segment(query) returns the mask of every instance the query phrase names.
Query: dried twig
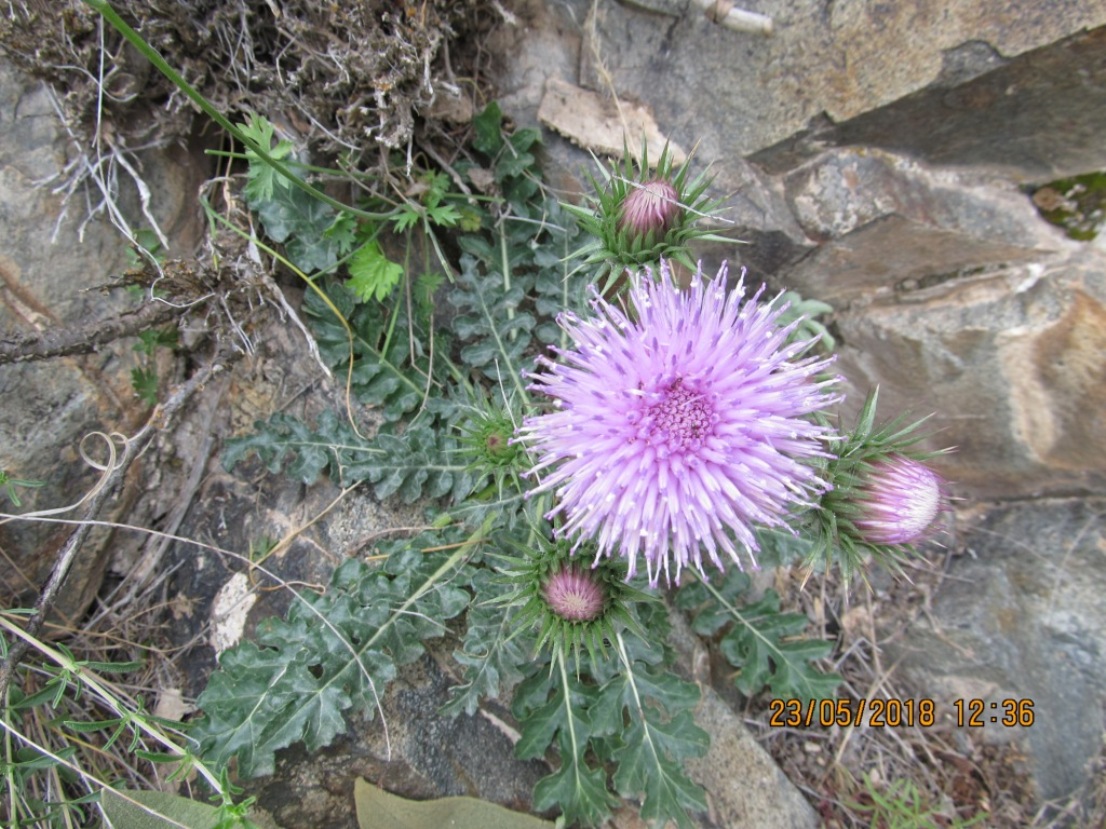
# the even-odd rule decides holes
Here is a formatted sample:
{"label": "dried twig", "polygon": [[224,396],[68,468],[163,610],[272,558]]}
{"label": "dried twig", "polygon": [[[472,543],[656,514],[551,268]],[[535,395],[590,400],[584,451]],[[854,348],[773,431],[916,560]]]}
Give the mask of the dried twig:
{"label": "dried twig", "polygon": [[37,333],[16,338],[0,339],[0,365],[40,360],[55,357],[94,353],[101,346],[124,337],[135,336],[141,332],[175,319],[182,314],[185,308],[161,302],[151,302],[134,311],[126,312],[111,318],[80,326],[48,329]]}
{"label": "dried twig", "polygon": [[731,0],[691,0],[695,5],[702,9],[711,21],[732,30],[767,35],[771,35],[773,31],[773,24],[772,17],[736,8]]}

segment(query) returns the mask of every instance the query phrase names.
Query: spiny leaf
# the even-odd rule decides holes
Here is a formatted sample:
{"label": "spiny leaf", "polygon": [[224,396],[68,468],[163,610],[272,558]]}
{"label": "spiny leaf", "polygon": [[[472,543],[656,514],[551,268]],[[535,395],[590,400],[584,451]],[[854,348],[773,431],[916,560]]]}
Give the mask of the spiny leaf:
{"label": "spiny leaf", "polygon": [[[283,471],[309,485],[315,483],[323,472],[333,465],[340,469],[340,461],[330,453],[338,448],[337,443],[330,443],[317,432],[293,416],[277,412],[268,422],[257,421],[254,434],[227,439],[223,457],[224,468],[230,470],[251,452],[255,453],[273,475]],[[335,420],[331,414],[329,421]],[[320,427],[326,429],[321,422]]]}
{"label": "spiny leaf", "polygon": [[334,226],[338,212],[331,206],[295,186],[275,189],[270,199],[252,205],[261,220],[267,235],[275,241],[285,245],[285,252],[292,263],[307,274],[329,271],[336,265],[343,243],[343,235],[328,235],[327,231]]}
{"label": "spiny leaf", "polygon": [[482,569],[473,574],[472,584],[475,591],[475,599],[467,615],[467,629],[461,649],[453,651],[454,660],[463,668],[463,682],[451,690],[451,698],[442,711],[454,715],[463,711],[469,715],[473,715],[482,699],[495,699],[509,691],[521,680],[533,661],[533,640],[531,636],[518,635],[513,622],[513,614],[503,607],[487,604],[488,600],[500,595],[504,589],[490,570]]}
{"label": "spiny leaf", "polygon": [[[706,802],[703,790],[688,778],[682,767],[682,760],[703,755],[709,746],[709,736],[694,723],[690,712],[700,695],[697,686],[678,678],[663,667],[630,661],[622,663],[622,671],[604,686],[601,695],[603,701],[595,710],[604,710],[621,725],[624,711],[630,723],[612,732],[618,745],[611,755],[618,765],[613,780],[616,789],[625,797],[643,795],[642,816],[650,820],[672,820],[681,826],[693,826],[686,812],[706,810]],[[678,712],[669,718],[668,711]]]}
{"label": "spiny leaf", "polygon": [[460,356],[464,364],[477,370],[493,381],[519,385],[524,358],[531,343],[535,318],[522,308],[527,289],[532,282],[532,278],[512,270],[511,284],[507,286],[501,273],[480,274],[474,257],[466,255],[462,257],[462,270],[448,299],[460,312],[454,321],[454,331],[462,344]]}
{"label": "spiny leaf", "polygon": [[817,699],[831,697],[841,678],[835,674],[825,674],[809,662],[827,657],[832,650],[832,642],[797,637],[805,631],[809,621],[803,613],[780,613],[778,595],[769,589],[759,602],[734,611],[736,623],[721,641],[720,649],[733,666],[741,669],[735,680],[738,689],[748,695],[753,695],[768,685],[774,696],[782,698]]}
{"label": "spiny leaf", "polygon": [[567,825],[579,821],[593,824],[605,819],[617,801],[607,788],[606,774],[602,768],[590,765],[586,757],[593,731],[588,712],[589,705],[596,700],[596,687],[584,685],[574,677],[540,669],[517,689],[513,710],[520,723],[522,735],[516,747],[516,754],[523,759],[541,756],[555,739],[560,750],[561,768],[539,781],[534,790],[534,806],[537,811],[560,807]]}
{"label": "spiny leaf", "polygon": [[562,763],[559,769],[542,779],[535,785],[533,796],[535,810],[560,809],[566,825],[572,825],[579,821],[587,825],[595,825],[606,819],[618,802],[607,786],[606,774],[602,767],[591,767],[581,755],[572,753],[567,734],[562,732],[559,742]]}
{"label": "spiny leaf", "polygon": [[382,431],[373,439],[366,439],[357,434],[348,423],[332,412],[324,412],[314,430],[292,415],[277,413],[267,422],[257,422],[254,434],[228,440],[223,465],[229,470],[250,452],[255,452],[272,474],[283,471],[311,485],[327,470],[337,484],[347,487],[364,480],[374,485],[374,493],[380,500],[397,496],[405,503],[412,503],[424,497],[437,498],[448,496],[456,504],[469,494],[475,482],[475,475],[462,461],[449,461],[457,446],[457,440],[449,434],[420,425],[410,426],[401,436]]}
{"label": "spiny leaf", "polygon": [[393,552],[384,568],[373,568],[358,559],[349,559],[336,570],[325,595],[300,594],[284,619],[267,620],[261,627],[257,645],[247,642],[225,652],[198,702],[205,715],[194,724],[192,735],[206,758],[222,764],[237,756],[239,772],[246,777],[273,772],[275,751],[301,740],[313,751],[325,746],[346,729],[344,713],[372,709],[399,666],[417,659],[424,651],[423,641],[444,634],[444,621],[459,614],[468,603],[468,592],[439,578],[443,557],[424,554],[415,540]]}
{"label": "spiny leaf", "polygon": [[713,636],[732,624],[720,641],[720,649],[729,662],[740,670],[735,679],[738,690],[747,695],[754,695],[767,686],[777,698],[819,699],[832,697],[841,679],[837,674],[824,672],[810,663],[830,656],[833,643],[803,636],[809,623],[804,613],[781,613],[778,594],[769,589],[757,603],[742,605],[737,600],[749,584],[748,577],[736,571],[729,571],[721,581],[707,584],[697,581],[682,586],[677,594],[676,607],[691,612],[692,628],[702,636]]}
{"label": "spiny leaf", "polygon": [[[645,820],[672,821],[683,828],[696,826],[688,815],[689,811],[706,811],[707,805],[704,791],[687,776],[676,752],[694,750],[693,756],[704,754],[709,744],[709,736],[695,725],[690,712],[684,709],[666,723],[647,708],[644,719],[633,720],[622,736],[623,746],[614,752],[613,757],[619,765],[613,779],[616,789],[625,797],[644,795],[640,813]],[[688,738],[694,734],[694,742]]]}

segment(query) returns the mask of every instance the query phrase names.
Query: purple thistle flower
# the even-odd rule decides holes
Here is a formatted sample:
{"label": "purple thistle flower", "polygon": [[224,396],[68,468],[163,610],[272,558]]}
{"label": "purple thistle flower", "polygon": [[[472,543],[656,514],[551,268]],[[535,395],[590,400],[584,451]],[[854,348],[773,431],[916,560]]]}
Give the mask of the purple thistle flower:
{"label": "purple thistle flower", "polygon": [[595,620],[603,611],[606,599],[605,590],[598,580],[589,572],[567,564],[561,569],[550,576],[543,588],[543,596],[550,610],[563,619],[570,622],[583,622]]}
{"label": "purple thistle flower", "polygon": [[948,507],[943,479],[924,464],[902,455],[893,454],[872,463],[857,493],[858,517],[854,523],[863,541],[871,544],[910,545],[924,540],[932,535],[938,516]]}
{"label": "purple thistle flower", "polygon": [[752,525],[783,526],[786,513],[794,505],[808,506],[827,486],[804,459],[826,455],[820,442],[832,436],[829,429],[805,418],[840,399],[826,390],[835,380],[813,380],[832,360],[802,355],[813,341],[786,343],[797,323],[781,328],[776,322],[784,307],[759,302],[763,288],[746,301],[742,282],[727,294],[725,264],[714,281],[704,282],[700,268],[686,293],[677,290],[663,261],[658,282],[649,276],[635,278],[629,294],[635,313],[629,314],[596,295],[591,302],[597,316],[584,320],[565,312],[557,321],[576,343],[574,350],[560,351],[561,364],[542,357],[532,387],[556,399],[557,410],[525,420],[519,436],[541,455],[530,475],[545,474],[531,494],[555,490],[558,502],[547,517],[565,516],[555,535],[576,537],[573,550],[590,537],[598,546],[596,560],[615,551],[627,559],[630,578],[642,553],[653,587],[674,559],[677,583],[682,569],[692,563],[703,574],[703,549],[715,566],[722,569],[721,551],[740,566],[739,545],[752,557],[758,548]]}
{"label": "purple thistle flower", "polygon": [[622,203],[617,226],[619,230],[627,230],[637,236],[643,237],[652,232],[659,238],[663,237],[672,226],[680,211],[679,194],[673,185],[665,179],[655,179],[634,187],[626,196]]}

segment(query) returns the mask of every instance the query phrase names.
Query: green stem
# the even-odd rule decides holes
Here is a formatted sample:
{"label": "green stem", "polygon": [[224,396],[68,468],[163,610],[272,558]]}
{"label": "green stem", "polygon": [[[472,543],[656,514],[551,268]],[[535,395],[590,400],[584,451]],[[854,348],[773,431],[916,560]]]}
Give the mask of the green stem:
{"label": "green stem", "polygon": [[144,716],[125,707],[100,679],[97,675],[66,654],[49,646],[44,642],[30,635],[1,615],[0,626],[47,657],[62,669],[77,678],[80,683],[93,690],[116,715],[125,719],[130,718],[143,733],[183,761],[188,762],[205,778],[214,791],[223,793],[219,777],[200,760],[172,741],[159,730],[154,728]]}
{"label": "green stem", "polygon": [[142,36],[126,23],[106,0],[83,0],[96,11],[145,57],[172,83],[178,88],[209,117],[278,173],[286,178],[290,183],[336,209],[369,220],[379,220],[391,218],[395,212],[380,214],[367,212],[342,203],[294,175],[287,166],[273,157],[269,152],[270,147],[263,147],[235,125],[179,74]]}
{"label": "green stem", "polygon": [[[572,762],[576,777],[576,792],[585,791],[585,784],[581,779],[579,770],[581,765],[581,753],[575,727],[575,720],[572,709],[571,690],[569,683],[565,661],[565,655],[562,651],[558,651],[553,655],[558,664],[562,684],[564,704],[566,709],[566,721],[572,752]],[[561,762],[570,762],[563,757]]]}
{"label": "green stem", "polygon": [[[503,285],[505,295],[510,289],[510,279],[509,258],[507,242],[507,235],[505,227],[505,221],[501,220],[498,225],[500,246],[501,269],[503,276]],[[507,310],[508,320],[513,320],[514,316],[514,309],[509,307]],[[512,331],[512,339],[515,334]]]}
{"label": "green stem", "polygon": [[621,631],[617,631],[615,635],[620,659],[623,665],[627,682],[633,695],[635,711],[642,724],[644,740],[647,744],[657,766],[661,766],[661,757],[652,737],[651,731],[635,681],[631,663],[628,656]]}

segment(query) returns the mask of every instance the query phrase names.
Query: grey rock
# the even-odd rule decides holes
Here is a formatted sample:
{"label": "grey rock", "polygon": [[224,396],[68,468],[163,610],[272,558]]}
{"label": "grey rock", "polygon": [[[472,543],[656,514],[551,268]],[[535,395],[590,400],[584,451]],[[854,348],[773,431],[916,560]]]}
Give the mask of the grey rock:
{"label": "grey rock", "polygon": [[956,451],[935,461],[961,495],[977,498],[1024,498],[1043,494],[1106,493],[1106,445],[1103,416],[1106,406],[1106,259],[1095,249],[1085,248],[1072,257],[941,284],[882,302],[844,310],[836,316],[843,343],[838,367],[860,393],[852,395],[854,409],[863,398],[863,391],[879,385],[883,413],[909,412],[918,417],[934,413],[930,426],[937,431],[930,448],[956,447]]}
{"label": "grey rock", "polygon": [[[683,147],[700,143],[703,156],[710,161],[746,157],[808,132],[811,124],[848,122],[933,86],[946,92],[954,81],[1001,73],[1013,59],[1106,23],[1106,9],[1092,0],[1068,3],[1001,2],[925,2],[906,4],[869,4],[765,1],[745,7],[774,18],[775,34],[766,38],[730,31],[714,24],[693,8],[669,9],[652,4],[593,4],[570,0],[549,14],[558,25],[533,25],[532,4],[522,4],[519,15],[531,25],[520,29],[502,80],[512,104],[535,86],[535,74],[579,71],[579,77],[562,77],[566,80],[652,106],[661,128]],[[1048,84],[1063,83],[1062,92],[1082,92],[1067,111],[1082,107],[1083,123],[1094,122],[1094,102],[1102,87],[1092,78],[1084,91],[1079,72],[1069,80],[1051,74],[1023,109],[1046,104]],[[939,124],[917,120],[901,132],[919,144],[928,140]],[[981,151],[998,128],[1004,109],[986,116],[996,121],[989,132],[975,131],[962,140],[977,140]],[[1028,111],[1011,125],[1030,127]],[[1080,130],[1081,140],[1089,151],[1091,131]],[[1060,66],[1075,56],[1057,54]],[[1020,104],[1014,95],[1007,110]]]}
{"label": "grey rock", "polygon": [[1080,247],[1042,220],[1025,195],[1009,186],[944,170],[934,170],[903,157],[868,149],[831,150],[785,177],[786,198],[805,234],[820,245],[785,274],[784,281],[801,291],[832,303],[862,297],[872,299],[912,286],[955,278],[957,274],[1042,259],[1044,254],[1075,250]]}
{"label": "grey rock", "polygon": [[986,167],[1019,182],[1045,182],[1106,167],[1106,152],[1099,137],[1106,126],[1106,69],[1100,57],[1106,41],[1106,28],[1081,32],[1071,28],[1071,36],[1048,44],[1004,61],[1005,52],[975,41],[959,48],[954,59],[946,52],[946,67],[932,84],[907,96],[837,123],[824,121],[754,155],[753,160],[777,172],[788,169],[827,146],[873,146],[907,154],[937,165]]}
{"label": "grey rock", "polygon": [[[0,257],[0,333],[13,336],[85,324],[114,313],[134,301],[94,290],[126,267],[126,241],[103,217],[87,221],[88,204],[80,191],[68,204],[55,188],[66,184],[66,169],[92,150],[80,147],[63,129],[45,84],[29,81],[2,59],[0,63],[0,231],[7,243]],[[136,365],[130,342],[98,354],[0,367],[0,396],[5,410],[0,422],[0,469],[17,478],[45,481],[44,488],[20,490],[21,513],[75,504],[95,483],[99,474],[80,458],[83,450],[102,463],[106,456],[102,442],[81,440],[94,431],[132,434],[147,411],[135,398],[128,373]],[[195,213],[195,192],[206,171],[187,151],[151,152],[131,159],[156,194],[151,209],[180,246],[195,244],[203,228]],[[6,554],[0,562],[0,580],[6,601],[16,605],[32,601],[71,529],[55,525],[17,522],[0,525],[0,543]],[[113,544],[124,543],[109,533],[96,531],[84,547],[56,609],[65,618],[77,617],[96,593]],[[138,493],[133,476],[101,518],[120,517],[133,507]],[[137,193],[122,182],[117,197],[121,208],[131,216],[140,216]]]}
{"label": "grey rock", "polygon": [[[97,222],[83,227],[78,207],[66,216],[61,197],[38,185],[65,168],[67,143],[44,85],[28,81],[0,58],[0,233],[5,243],[0,259],[0,333],[7,335],[31,334],[37,329],[78,324],[99,314],[105,306],[102,296],[85,291],[123,263],[124,245],[112,228]],[[93,431],[127,431],[127,417],[136,414],[126,376],[107,368],[104,358],[95,356],[59,359],[51,363],[0,366],[0,393],[5,413],[0,420],[0,468],[15,478],[45,482],[41,490],[19,490],[22,506],[15,508],[3,497],[3,511],[23,513],[77,503],[99,477],[80,457],[82,437]],[[32,600],[72,529],[55,525],[19,522],[0,525],[0,583],[5,601],[17,606]],[[70,581],[58,603],[58,611],[66,618],[77,617],[92,599],[106,567],[109,535],[98,532],[76,561]],[[99,460],[105,460],[104,446],[93,439],[84,446]],[[133,492],[107,508],[116,516],[133,500]]]}
{"label": "grey rock", "polygon": [[[903,641],[888,645],[889,660],[903,659],[900,669],[912,685],[940,698],[945,711],[952,714],[956,700],[985,700],[979,731],[987,741],[1019,740],[1029,748],[1029,761],[1042,798],[1066,797],[1085,781],[1090,760],[1100,751],[1106,723],[1106,602],[1106,572],[1101,565],[1106,544],[1106,503],[1101,499],[1062,499],[993,506],[964,517],[960,542],[967,554],[955,559],[934,601],[929,620],[916,622]],[[1030,727],[1002,725],[1004,699],[1031,700],[1034,720]]]}

